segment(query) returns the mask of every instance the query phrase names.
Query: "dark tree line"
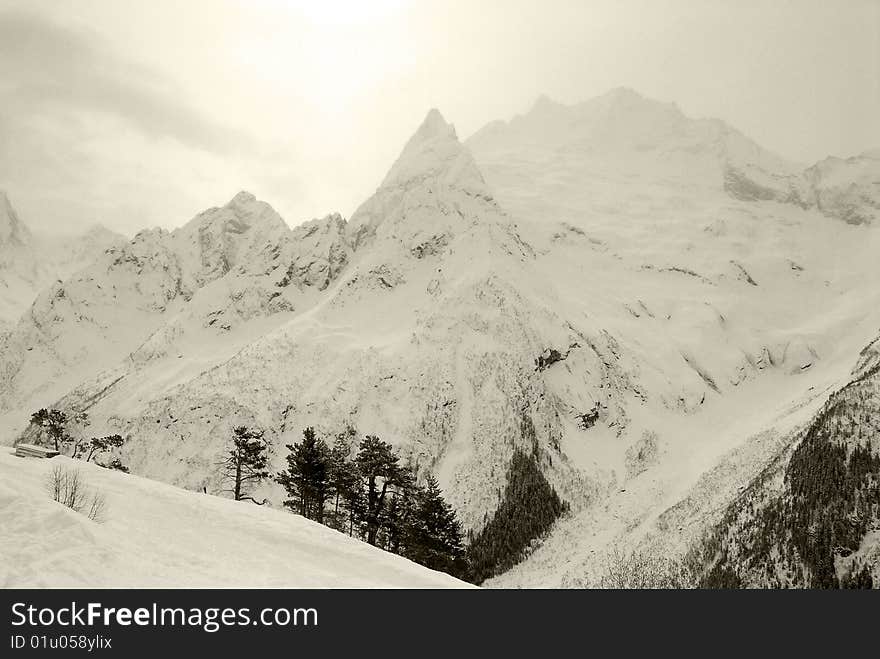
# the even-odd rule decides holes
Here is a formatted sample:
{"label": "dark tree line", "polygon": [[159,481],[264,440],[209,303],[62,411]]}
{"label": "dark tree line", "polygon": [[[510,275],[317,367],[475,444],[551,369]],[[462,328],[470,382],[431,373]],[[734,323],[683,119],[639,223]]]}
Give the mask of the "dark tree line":
{"label": "dark tree line", "polygon": [[[282,505],[298,514],[431,568],[477,583],[508,569],[521,560],[535,541],[544,537],[554,523],[568,508],[542,474],[534,453],[515,452],[507,474],[507,483],[499,509],[476,536],[469,535],[469,545],[465,549],[461,525],[454,510],[445,500],[437,480],[429,473],[420,480],[418,470],[412,463],[403,463],[391,445],[374,436],[366,436],[353,452],[354,431],[350,430],[335,437],[332,447],[310,427],[305,429],[299,442],[287,445],[286,469],[273,476],[288,494]],[[248,434],[247,428],[237,428],[234,444],[224,463],[224,476],[234,493],[243,493],[266,477],[267,449],[261,434]],[[234,494],[236,499],[251,497]],[[248,444],[246,437],[256,438]]]}
{"label": "dark tree line", "polygon": [[465,576],[465,557],[460,524],[453,509],[444,499],[437,481],[428,474],[420,484],[416,468],[410,464],[403,464],[392,446],[375,436],[364,437],[354,455],[349,444],[350,432],[338,436],[331,447],[310,428],[306,428],[299,443],[288,445],[287,469],[276,475],[276,481],[284,487],[288,496],[283,505],[297,513],[431,568],[459,576]]}
{"label": "dark tree line", "polygon": [[514,453],[507,475],[507,484],[500,505],[492,518],[477,535],[471,538],[468,549],[471,581],[478,584],[511,568],[523,559],[534,540],[542,538],[549,530],[558,517],[568,510],[568,506],[559,496],[543,475],[534,456],[518,450]]}

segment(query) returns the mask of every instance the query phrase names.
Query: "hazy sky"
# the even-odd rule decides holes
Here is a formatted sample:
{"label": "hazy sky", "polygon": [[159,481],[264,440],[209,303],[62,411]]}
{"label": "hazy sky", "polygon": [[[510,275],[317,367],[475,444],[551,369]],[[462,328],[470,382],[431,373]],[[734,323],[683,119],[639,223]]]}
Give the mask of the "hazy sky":
{"label": "hazy sky", "polygon": [[179,226],[205,207],[223,204],[242,188],[271,203],[291,225],[336,210],[347,216],[372,192],[429,108],[437,106],[464,139],[490,120],[524,113],[542,92],[566,104],[581,101],[622,85],[663,101],[675,101],[688,115],[722,117],[767,148],[807,164],[830,154],[845,156],[880,146],[880,0],[724,0],[533,0],[316,0],[312,2],[206,0],[0,0],[0,189],[6,189],[23,219],[36,229],[56,226],[73,231],[96,221],[129,234],[145,226]]}

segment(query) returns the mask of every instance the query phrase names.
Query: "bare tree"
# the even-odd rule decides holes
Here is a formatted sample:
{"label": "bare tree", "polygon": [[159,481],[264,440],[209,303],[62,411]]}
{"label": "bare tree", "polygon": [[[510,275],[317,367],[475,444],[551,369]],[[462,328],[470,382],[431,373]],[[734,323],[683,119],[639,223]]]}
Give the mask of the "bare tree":
{"label": "bare tree", "polygon": [[60,465],[56,465],[49,474],[47,478],[47,489],[54,500],[96,522],[104,521],[106,503],[104,495],[96,491],[92,491],[87,487],[78,470]]}
{"label": "bare tree", "polygon": [[106,500],[103,494],[96,491],[91,494],[88,501],[88,509],[80,512],[86,515],[89,519],[99,523],[105,521]]}
{"label": "bare tree", "polygon": [[609,589],[675,589],[694,588],[696,584],[695,576],[684,562],[640,551],[627,554],[621,551],[619,547],[614,547],[606,559],[598,587]]}

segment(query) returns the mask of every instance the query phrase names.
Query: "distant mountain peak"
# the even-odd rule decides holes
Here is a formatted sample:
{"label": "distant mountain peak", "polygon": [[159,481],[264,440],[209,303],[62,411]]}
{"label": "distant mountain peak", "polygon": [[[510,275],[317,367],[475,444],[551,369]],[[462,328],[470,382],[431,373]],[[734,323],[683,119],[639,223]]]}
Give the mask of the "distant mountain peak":
{"label": "distant mountain peak", "polygon": [[123,236],[116,231],[110,229],[100,222],[95,222],[87,227],[87,229],[83,232],[82,236],[108,236],[121,237]]}
{"label": "distant mountain peak", "polygon": [[[379,232],[410,243],[427,240],[445,233],[446,239],[460,233],[474,222],[476,217],[487,209],[481,208],[466,219],[460,207],[470,204],[472,200],[480,200],[479,204],[489,204],[497,212],[494,201],[469,149],[459,141],[454,126],[446,121],[438,110],[432,108],[406,144],[375,194],[358,208],[347,225],[352,245],[356,249]],[[449,212],[456,207],[460,212]],[[412,247],[418,251],[418,244]]]}
{"label": "distant mountain peak", "polygon": [[382,182],[381,188],[391,188],[402,187],[431,178],[441,181],[447,185],[473,190],[482,190],[484,185],[483,177],[479,172],[468,149],[459,141],[454,126],[446,122],[439,110],[435,108],[429,111],[420,126],[407,142],[400,155]]}
{"label": "distant mountain peak", "polygon": [[260,227],[272,233],[278,232],[285,233],[290,229],[270,204],[258,199],[250,192],[240,190],[228,203],[221,207],[213,207],[201,212],[186,224],[174,232],[187,234],[198,233],[203,234],[207,232],[221,234],[243,234],[255,228]]}
{"label": "distant mountain peak", "polygon": [[535,101],[532,107],[531,111],[536,113],[550,111],[557,109],[562,105],[546,94],[541,94]]}
{"label": "distant mountain peak", "polygon": [[610,99],[617,101],[645,101],[650,100],[632,88],[625,86],[618,86],[611,89],[602,96],[603,98]]}
{"label": "distant mountain peak", "polygon": [[647,97],[632,88],[624,86],[617,86],[598,96],[571,106],[561,102],[544,93],[539,95],[532,106],[530,112],[539,112],[577,107],[592,103],[604,103],[613,105],[622,104],[644,103],[650,105],[664,106],[668,104]]}
{"label": "distant mountain peak", "polygon": [[0,245],[10,244],[19,246],[31,243],[31,233],[25,224],[20,220],[5,191],[0,190]]}
{"label": "distant mountain peak", "polygon": [[445,137],[457,140],[457,136],[453,125],[448,123],[437,108],[431,108],[419,128],[409,141],[414,142],[419,142],[428,139],[434,139],[440,137]]}
{"label": "distant mountain peak", "polygon": [[242,190],[235,195],[226,206],[238,206],[250,204],[258,200],[256,198],[252,193]]}

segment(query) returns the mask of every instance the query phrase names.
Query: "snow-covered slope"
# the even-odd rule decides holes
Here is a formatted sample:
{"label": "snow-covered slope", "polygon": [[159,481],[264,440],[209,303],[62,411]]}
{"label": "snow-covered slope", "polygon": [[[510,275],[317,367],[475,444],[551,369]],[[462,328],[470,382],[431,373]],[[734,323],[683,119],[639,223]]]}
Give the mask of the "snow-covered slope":
{"label": "snow-covered slope", "polygon": [[[0,588],[69,587],[190,587],[365,588],[454,588],[468,585],[288,512],[186,491],[157,482],[61,457],[45,460],[18,458],[2,449],[0,459]],[[58,466],[79,470],[88,488],[105,496],[104,522],[96,523],[52,500],[45,484],[51,470]]]}

